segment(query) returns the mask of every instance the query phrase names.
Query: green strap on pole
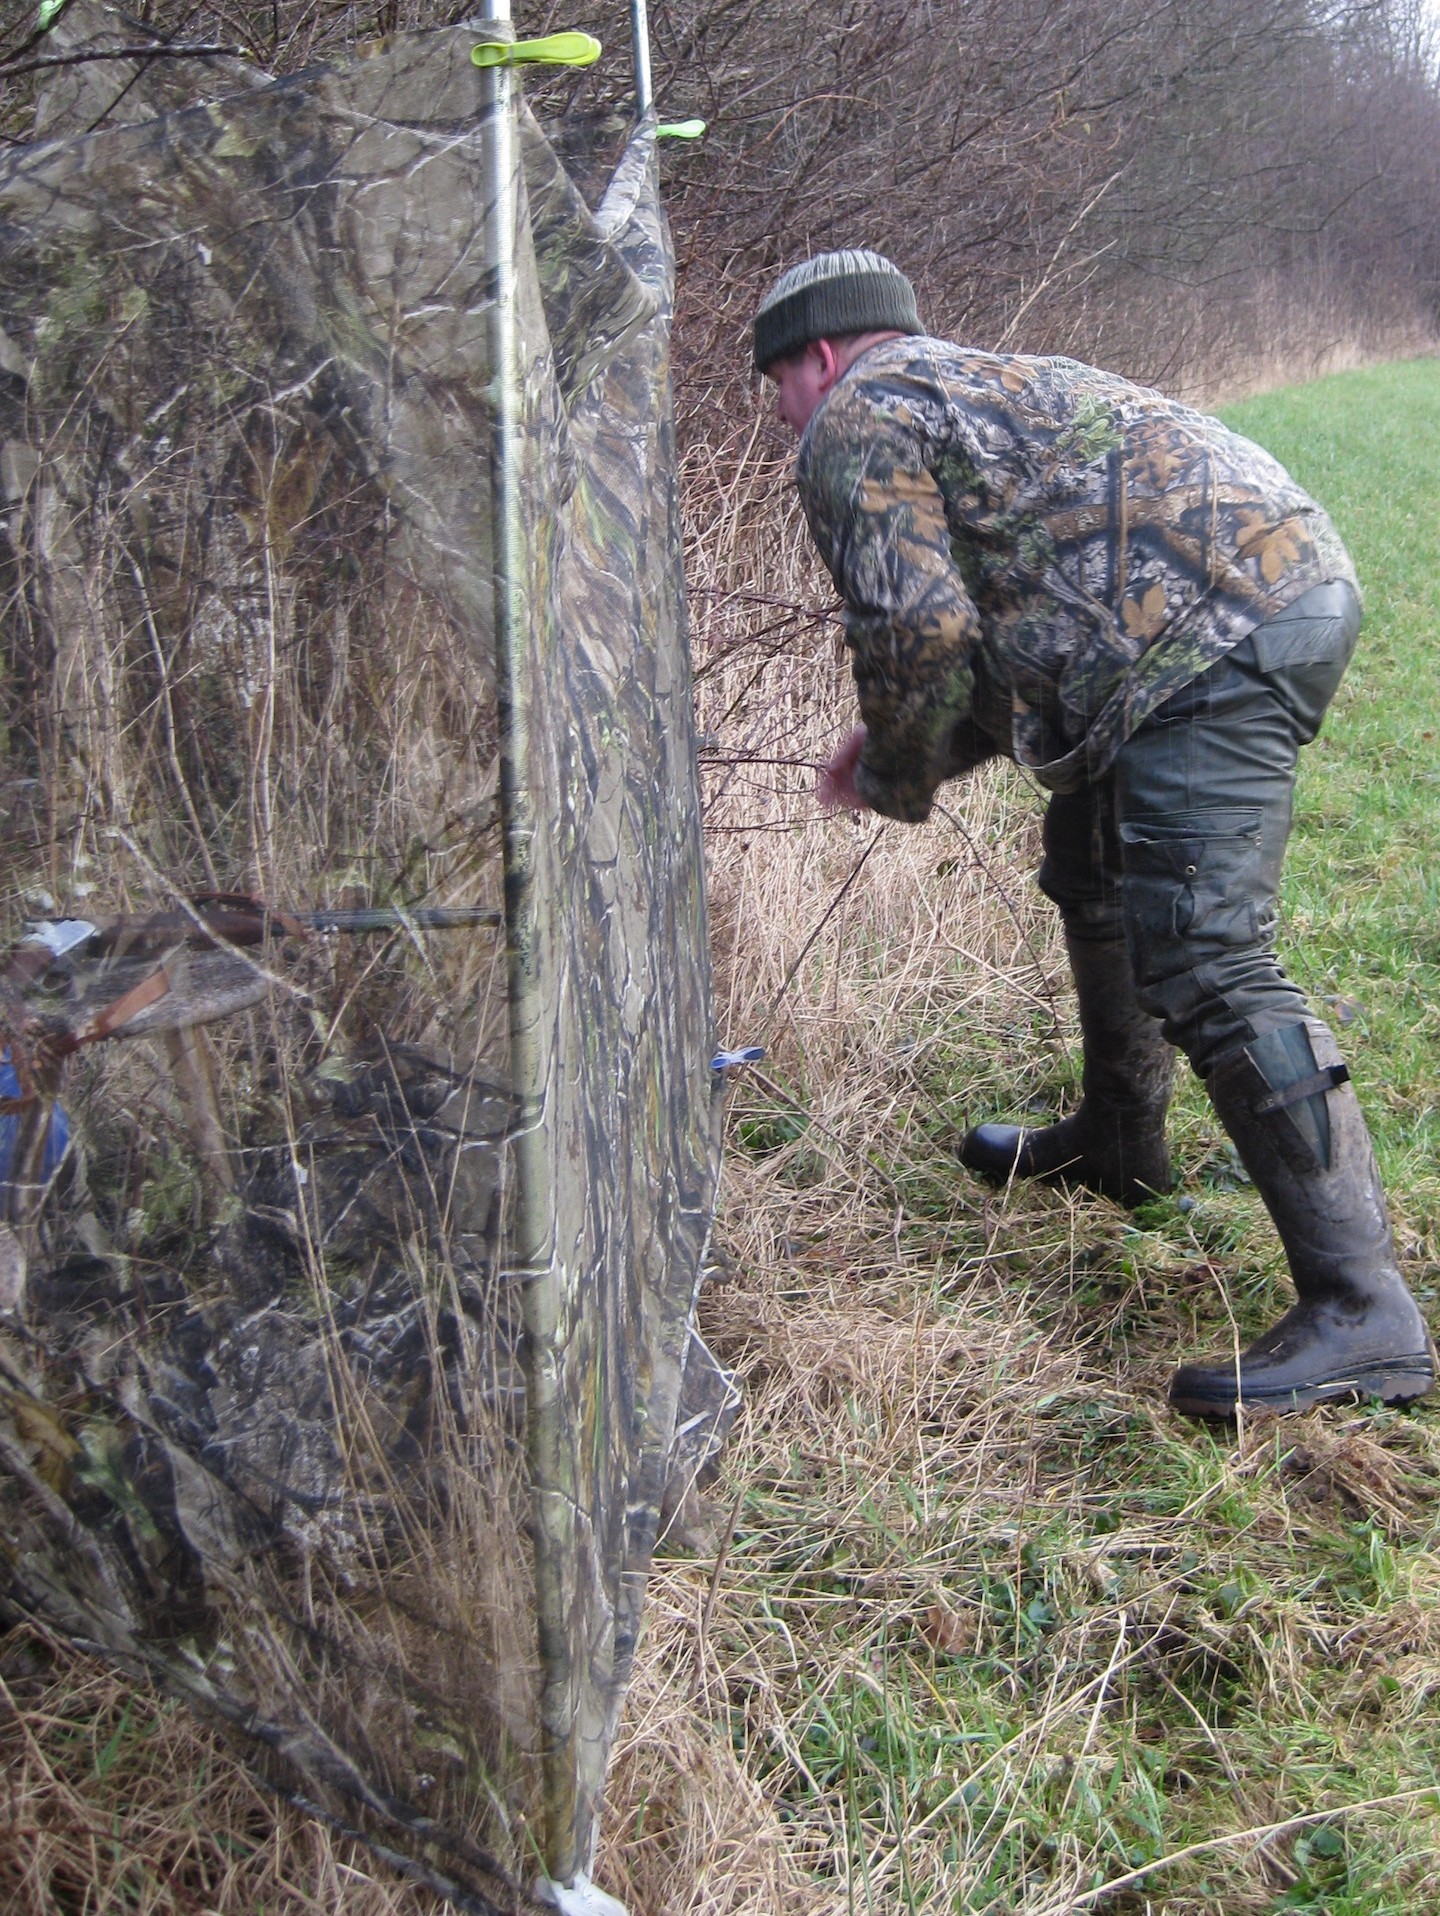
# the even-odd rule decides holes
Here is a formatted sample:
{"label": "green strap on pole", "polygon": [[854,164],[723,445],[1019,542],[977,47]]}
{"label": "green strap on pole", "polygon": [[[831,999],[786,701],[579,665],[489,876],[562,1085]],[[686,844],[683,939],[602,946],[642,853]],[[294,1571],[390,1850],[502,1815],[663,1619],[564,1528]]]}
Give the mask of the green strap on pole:
{"label": "green strap on pole", "polygon": [[567,31],[533,40],[483,42],[473,48],[470,58],[476,67],[483,69],[526,64],[542,64],[578,67],[591,65],[601,56],[601,42],[590,34],[578,31]]}
{"label": "green strap on pole", "polygon": [[48,31],[65,4],[65,0],[41,0],[37,15],[37,28],[42,33]]}
{"label": "green strap on pole", "polygon": [[662,123],[656,127],[656,137],[662,139],[699,140],[707,130],[707,122],[703,119],[696,118],[674,123]]}

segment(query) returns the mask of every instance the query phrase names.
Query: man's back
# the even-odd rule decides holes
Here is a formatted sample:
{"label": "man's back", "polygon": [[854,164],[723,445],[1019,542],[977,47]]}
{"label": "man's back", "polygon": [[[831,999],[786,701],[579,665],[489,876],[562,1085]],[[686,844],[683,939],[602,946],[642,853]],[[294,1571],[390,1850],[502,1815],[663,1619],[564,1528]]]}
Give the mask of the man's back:
{"label": "man's back", "polygon": [[[816,412],[801,443],[796,475],[813,534],[850,612],[850,636],[862,671],[867,649],[883,642],[891,671],[905,672],[905,638],[913,632],[919,669],[940,632],[972,647],[972,670],[1009,697],[1014,755],[1059,790],[1102,771],[1135,724],[1259,624],[1323,579],[1355,580],[1347,557],[1326,516],[1269,455],[1214,420],[1129,381],[1068,359],[993,355],[923,336],[894,338],[863,353]],[[947,574],[966,605],[932,618]]]}

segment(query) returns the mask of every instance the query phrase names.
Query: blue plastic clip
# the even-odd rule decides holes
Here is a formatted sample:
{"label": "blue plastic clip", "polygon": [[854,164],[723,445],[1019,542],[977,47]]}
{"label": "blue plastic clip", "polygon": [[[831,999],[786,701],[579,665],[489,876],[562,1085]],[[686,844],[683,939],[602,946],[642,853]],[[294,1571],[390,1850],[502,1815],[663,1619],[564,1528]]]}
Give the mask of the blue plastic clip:
{"label": "blue plastic clip", "polygon": [[766,1054],[764,1046],[749,1046],[737,1050],[719,1052],[711,1059],[711,1069],[715,1072],[721,1072],[737,1067],[761,1062]]}

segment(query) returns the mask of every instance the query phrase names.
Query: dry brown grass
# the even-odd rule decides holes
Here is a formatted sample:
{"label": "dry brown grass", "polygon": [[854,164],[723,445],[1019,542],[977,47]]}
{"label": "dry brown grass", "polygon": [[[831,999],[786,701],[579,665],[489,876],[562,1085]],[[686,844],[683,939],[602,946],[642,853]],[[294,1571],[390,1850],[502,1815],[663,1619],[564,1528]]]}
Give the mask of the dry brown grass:
{"label": "dry brown grass", "polygon": [[356,1845],[342,1840],[254,1783],[236,1762],[234,1750],[180,1709],[26,1625],[9,1632],[0,1649],[0,1755],[5,1777],[0,1833],[0,1905],[16,1916],[88,1916],[125,1909],[146,1916],[258,1916],[314,1916],[344,1908],[348,1916],[394,1916],[415,1905],[414,1894]]}
{"label": "dry brown grass", "polygon": [[[843,1847],[844,1806],[818,1800],[802,1826],[783,1820],[760,1777],[791,1766],[802,1774],[807,1691],[867,1673],[861,1648],[876,1617],[922,1617],[939,1601],[945,1567],[912,1552],[916,1519],[877,1537],[875,1511],[915,1498],[923,1511],[938,1460],[953,1498],[952,1454],[963,1451],[977,1480],[1013,1474],[1012,1443],[994,1428],[996,1391],[1074,1388],[1075,1354],[1044,1349],[1021,1314],[996,1318],[988,1230],[951,1178],[946,1217],[917,1237],[910,1212],[913,1177],[964,1113],[926,1088],[926,1059],[950,1021],[983,1016],[1003,999],[1053,1025],[1051,935],[1020,882],[1014,840],[1026,841],[1027,794],[1005,775],[984,775],[966,797],[962,836],[944,823],[923,833],[816,813],[813,769],[853,721],[853,702],[829,599],[784,484],[785,459],[764,438],[695,536],[689,567],[696,618],[719,1030],[726,1045],[766,1044],[766,1064],[733,1086],[723,1209],[725,1246],[740,1275],[706,1298],[705,1336],[741,1374],[747,1407],[719,1495],[737,1519],[746,1501],[745,1545],[709,1561],[663,1561],[654,1575],[646,1637],[614,1771],[609,1879],[636,1911],[817,1912],[845,1906],[825,1884]],[[769,1549],[803,1565],[808,1551],[830,1557],[849,1538],[860,1587],[850,1594],[806,1596],[777,1620],[765,1603]],[[980,1233],[967,1255],[946,1244],[963,1212]],[[857,1608],[867,1617],[845,1651],[843,1617]],[[769,1498],[775,1527],[768,1539],[751,1512]],[[796,1496],[811,1504],[812,1536],[797,1528]]]}

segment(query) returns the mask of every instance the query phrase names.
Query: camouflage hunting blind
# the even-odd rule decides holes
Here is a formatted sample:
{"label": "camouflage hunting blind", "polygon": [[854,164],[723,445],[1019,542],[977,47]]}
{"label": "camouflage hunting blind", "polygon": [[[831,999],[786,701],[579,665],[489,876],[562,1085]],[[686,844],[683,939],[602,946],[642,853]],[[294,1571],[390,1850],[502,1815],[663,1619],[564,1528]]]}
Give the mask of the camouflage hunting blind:
{"label": "camouflage hunting blind", "polygon": [[[526,108],[471,61],[476,27],[405,36],[277,82],[240,59],[74,62],[46,76],[29,137],[0,161],[0,636],[4,637],[2,1034],[11,1072],[0,1140],[0,1599],[228,1721],[264,1775],[474,1910],[530,1908],[529,1882],[584,1883],[657,1526],[719,1444],[734,1395],[692,1328],[716,1175],[713,1035],[669,384],[672,263],[647,116],[592,206]],[[45,43],[66,51],[126,45],[121,16],[76,0]],[[509,301],[514,364],[497,364],[496,300]]]}

